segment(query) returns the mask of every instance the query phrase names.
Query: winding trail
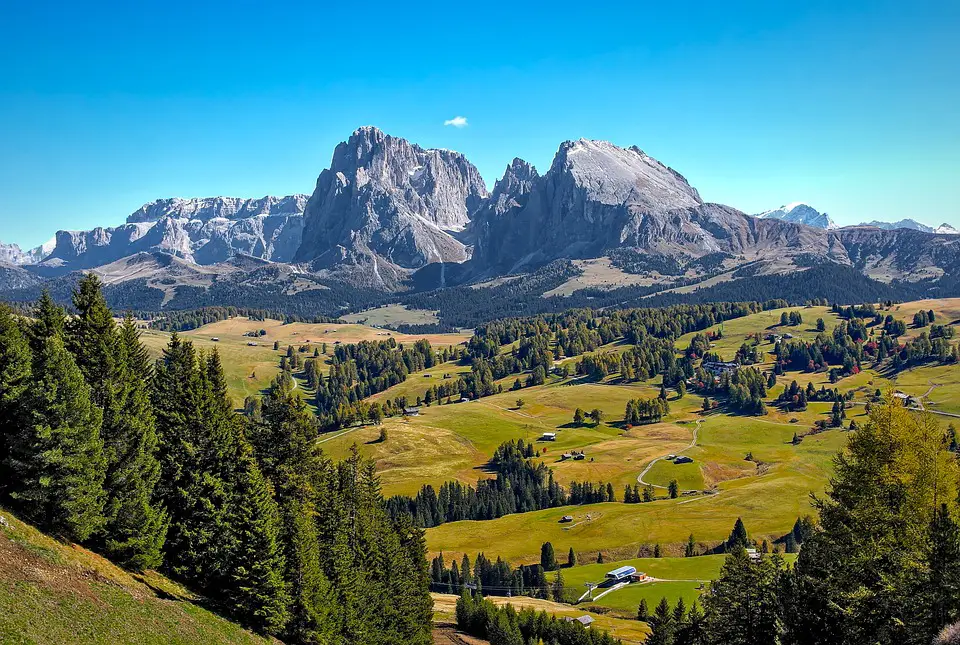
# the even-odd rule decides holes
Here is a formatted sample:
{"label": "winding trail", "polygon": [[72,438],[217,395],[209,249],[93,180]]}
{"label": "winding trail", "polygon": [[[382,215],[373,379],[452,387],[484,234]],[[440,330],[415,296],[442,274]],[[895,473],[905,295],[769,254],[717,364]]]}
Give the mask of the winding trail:
{"label": "winding trail", "polygon": [[[667,489],[667,487],[647,482],[643,479],[657,462],[665,459],[667,455],[663,455],[654,459],[646,465],[642,472],[637,477],[638,484],[645,486],[651,486],[655,488]],[[692,440],[690,444],[676,453],[669,453],[679,455],[697,446],[700,427],[705,418],[698,418],[696,422]]]}

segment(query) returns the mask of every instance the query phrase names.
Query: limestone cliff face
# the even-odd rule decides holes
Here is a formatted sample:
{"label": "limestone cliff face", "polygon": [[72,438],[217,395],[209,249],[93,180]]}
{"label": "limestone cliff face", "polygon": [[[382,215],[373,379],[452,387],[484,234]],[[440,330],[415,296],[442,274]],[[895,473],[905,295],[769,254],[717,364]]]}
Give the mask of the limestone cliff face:
{"label": "limestone cliff face", "polygon": [[226,261],[236,254],[250,255],[256,258],[280,262],[290,262],[299,246],[303,228],[303,210],[307,199],[304,194],[284,197],[266,197],[258,199],[245,199],[226,197],[186,199],[176,198],[158,200],[146,204],[129,216],[125,225],[106,228],[98,227],[88,231],[58,231],[52,249],[43,258],[43,265],[48,268],[81,269],[97,267],[137,253],[160,251],[204,266]]}
{"label": "limestone cliff face", "polygon": [[[828,216],[798,202],[754,217],[728,206],[706,202],[681,174],[634,147],[622,148],[608,142],[583,139],[561,143],[548,170],[542,176],[530,163],[514,158],[489,194],[477,169],[459,152],[425,148],[366,126],[335,147],[330,167],[320,173],[313,194],[247,199],[224,197],[156,200],[140,207],[121,226],[80,231],[59,231],[52,242],[27,252],[14,245],[0,245],[7,283],[28,283],[29,275],[13,269],[19,264],[44,277],[107,266],[114,282],[146,273],[163,285],[162,275],[200,264],[204,275],[226,266],[222,279],[235,279],[249,269],[242,259],[272,262],[271,270],[389,291],[434,284],[438,287],[532,269],[555,260],[599,258],[615,249],[629,249],[640,255],[668,256],[684,265],[705,255],[723,254],[726,269],[759,260],[771,272],[786,272],[821,262],[843,263],[880,280],[937,278],[945,274],[960,275],[960,236],[947,224],[935,229],[906,221],[890,225],[893,231],[871,226],[836,228]],[[261,286],[271,273],[255,263]]]}
{"label": "limestone cliff face", "polygon": [[321,173],[314,192],[306,206],[303,240],[295,258],[298,262],[310,262],[315,268],[322,269],[344,264],[369,267],[374,284],[381,276],[375,275],[386,267],[392,274],[398,270],[415,269],[433,262],[462,262],[469,258],[469,249],[455,236],[469,224],[471,215],[487,197],[487,190],[477,169],[461,154],[447,150],[425,149],[371,127],[363,127],[354,132],[350,138],[335,149],[330,168]]}
{"label": "limestone cliff face", "polygon": [[823,255],[846,263],[845,254],[833,244],[826,232],[775,220],[758,220],[730,207],[706,203],[682,175],[634,147],[623,149],[605,141],[578,140],[562,143],[547,174],[524,183],[513,180],[514,171],[510,168],[502,181],[508,186],[517,186],[514,194],[499,197],[497,208],[480,210],[476,222],[476,261],[507,270],[560,258],[596,258],[612,248],[631,247],[654,253],[696,257],[715,252],[752,255],[783,247]]}

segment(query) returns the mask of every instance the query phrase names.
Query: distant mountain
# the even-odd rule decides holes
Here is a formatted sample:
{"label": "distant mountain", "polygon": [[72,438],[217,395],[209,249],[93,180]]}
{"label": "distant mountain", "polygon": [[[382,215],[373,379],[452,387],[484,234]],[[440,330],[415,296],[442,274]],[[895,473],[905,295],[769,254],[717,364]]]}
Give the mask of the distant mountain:
{"label": "distant mountain", "polygon": [[372,285],[393,288],[403,279],[406,270],[413,270],[434,262],[463,262],[470,257],[469,249],[457,236],[469,223],[471,215],[487,197],[487,190],[479,171],[460,153],[439,149],[425,149],[371,127],[362,127],[335,148],[330,168],[320,174],[315,190],[305,208],[303,241],[295,256],[297,262],[310,262],[315,269],[347,268],[355,278]]}
{"label": "distant mountain", "polygon": [[210,265],[225,261],[238,253],[262,259],[282,262],[291,261],[300,244],[303,227],[302,213],[307,199],[304,194],[284,197],[266,197],[258,199],[223,197],[187,199],[176,198],[157,200],[144,205],[129,216],[125,225],[106,228],[98,227],[88,231],[58,231],[52,249],[45,254],[38,270],[49,275],[71,270],[95,268],[137,253],[157,251],[176,256],[199,265]]}
{"label": "distant mountain", "polygon": [[647,255],[675,258],[683,263],[710,254],[742,255],[752,259],[780,257],[803,252],[847,262],[842,247],[831,247],[826,236],[816,230],[776,220],[758,220],[728,206],[704,202],[695,188],[679,173],[634,147],[622,149],[608,142],[582,139],[561,144],[549,170],[542,177],[528,173],[524,181],[516,181],[518,162],[510,166],[495,191],[496,206],[480,210],[470,226],[477,242],[473,262],[500,271],[515,271],[561,258],[595,258],[617,248],[635,249]]}
{"label": "distant mountain", "polygon": [[[464,308],[467,301],[487,302],[494,309],[547,293],[576,292],[579,306],[595,306],[601,292],[630,289],[624,296],[637,298],[678,287],[707,287],[706,279],[729,283],[716,293],[749,295],[749,281],[776,275],[802,283],[790,293],[825,294],[823,284],[802,284],[805,279],[854,273],[883,284],[910,296],[960,292],[960,234],[946,224],[935,230],[911,221],[838,228],[828,215],[800,202],[752,216],[726,205],[707,202],[683,175],[637,148],[586,139],[562,142],[544,174],[522,159],[513,159],[490,193],[476,168],[459,152],[425,148],[372,127],[361,127],[335,148],[329,168],[321,171],[312,195],[247,199],[225,197],[157,200],[141,206],[120,227],[58,232],[51,248],[24,252],[13,245],[0,246],[0,289],[10,298],[30,299],[44,286],[66,298],[80,271],[97,270],[122,306],[148,310],[220,305],[255,306],[305,314],[336,315],[345,309],[434,292],[450,295],[446,306]],[[782,281],[766,280],[768,289],[781,289]],[[624,301],[612,296],[606,307]],[[479,320],[480,312],[460,320]]]}
{"label": "distant mountain", "polygon": [[795,202],[767,211],[754,216],[763,219],[777,219],[788,222],[807,225],[827,230],[838,228],[836,224],[827,213],[821,213],[807,204],[800,202]]}
{"label": "distant mountain", "polygon": [[24,252],[17,244],[7,244],[0,242],[0,262],[15,265],[20,265],[35,264],[39,262],[52,252],[55,245],[55,239],[52,239],[44,244]]}
{"label": "distant mountain", "polygon": [[946,234],[955,235],[960,234],[958,230],[949,224],[944,223],[937,227],[928,226],[912,219],[903,219],[895,222],[889,222],[873,221],[864,223],[860,225],[878,228],[886,230],[906,229],[915,230],[927,233]]}

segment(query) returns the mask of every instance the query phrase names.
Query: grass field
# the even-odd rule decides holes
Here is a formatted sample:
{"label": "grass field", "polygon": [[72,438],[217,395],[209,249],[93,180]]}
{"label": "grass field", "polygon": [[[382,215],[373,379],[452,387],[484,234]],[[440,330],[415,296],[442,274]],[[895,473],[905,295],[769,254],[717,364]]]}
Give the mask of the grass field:
{"label": "grass field", "polygon": [[[645,599],[651,613],[661,598],[666,597],[672,607],[681,597],[689,608],[709,586],[709,582],[719,577],[726,555],[706,555],[688,558],[639,558],[611,563],[583,565],[561,570],[567,593],[578,596],[586,590],[585,583],[603,581],[605,573],[620,566],[630,565],[654,579],[650,582],[634,583],[610,593],[596,600],[586,599],[579,605],[586,608],[596,607],[612,610],[616,616],[635,617],[641,599]],[[788,563],[794,562],[797,556],[788,554],[784,556]],[[594,591],[594,597],[602,592],[602,588]]]}
{"label": "grass field", "polygon": [[[400,343],[410,343],[425,337],[435,346],[455,345],[465,341],[470,334],[443,334],[407,335],[358,324],[339,324],[285,323],[277,320],[256,321],[243,317],[236,317],[179,333],[182,337],[191,341],[199,349],[211,352],[214,348],[220,353],[230,394],[236,405],[240,406],[246,396],[261,393],[279,372],[279,362],[288,345],[300,346],[308,345],[312,348],[326,346],[330,355],[337,343],[354,343],[364,340],[373,341],[394,338]],[[153,330],[142,330],[142,339],[153,356],[158,357],[169,341],[170,333]],[[248,332],[255,332],[261,330],[267,331],[265,335],[257,337],[243,336]],[[272,348],[275,341],[280,342],[280,350],[275,352]]]}
{"label": "grass field", "polygon": [[[453,478],[470,484],[485,474],[484,468],[497,446],[508,440],[522,439],[534,442],[546,432],[557,432],[557,442],[536,442],[546,463],[554,468],[557,480],[564,484],[572,480],[613,482],[621,495],[624,484],[633,484],[641,468],[656,456],[685,447],[692,439],[693,423],[679,424],[674,421],[693,419],[702,399],[692,395],[671,403],[671,414],[666,422],[625,429],[618,427],[628,399],[656,396],[660,389],[651,385],[571,384],[567,380],[500,394],[465,403],[424,407],[419,416],[384,420],[388,435],[387,442],[378,442],[379,428],[369,427],[355,430],[323,444],[324,450],[336,457],[343,457],[355,442],[363,453],[375,459],[386,494],[415,493],[425,482],[436,486]],[[598,425],[573,426],[572,419],[577,406],[586,410],[600,408],[606,419]],[[410,396],[409,384],[429,381],[420,373],[379,396],[395,396],[402,392]],[[562,453],[583,449],[587,457],[582,461],[560,460]],[[448,364],[426,371],[438,378],[451,369]],[[524,399],[524,406],[516,408],[517,398]]]}
{"label": "grass field", "polygon": [[276,642],[255,635],[193,603],[187,591],[156,573],[132,575],[99,556],[80,547],[55,541],[0,508],[7,525],[0,527],[0,643],[119,643],[196,645]]}
{"label": "grass field", "polygon": [[[832,456],[845,444],[845,432],[834,430],[807,437],[796,447],[789,442],[797,426],[810,427],[807,423],[792,424],[768,419],[711,414],[700,428],[701,444],[685,453],[694,457],[706,485],[716,486],[716,495],[688,497],[642,504],[613,503],[552,509],[510,516],[486,522],[457,522],[430,529],[427,533],[430,552],[459,553],[493,552],[515,563],[536,562],[542,542],[551,541],[561,554],[572,545],[582,557],[594,557],[602,550],[607,560],[635,557],[640,547],[661,543],[668,552],[678,554],[691,532],[698,541],[715,543],[727,537],[737,517],[742,517],[751,533],[764,538],[778,538],[790,529],[797,517],[811,513],[809,493],[822,491],[830,473]],[[672,464],[648,474],[647,480],[664,486],[670,479]],[[573,524],[559,524],[560,517],[572,513]],[[821,413],[814,408],[803,414],[808,421]],[[744,460],[748,451],[762,464]],[[653,478],[664,472],[668,475],[658,482]]]}
{"label": "grass field", "polygon": [[360,323],[373,326],[391,325],[395,326],[403,324],[417,325],[434,324],[440,321],[436,311],[410,309],[403,305],[395,304],[380,306],[340,317],[348,323]]}

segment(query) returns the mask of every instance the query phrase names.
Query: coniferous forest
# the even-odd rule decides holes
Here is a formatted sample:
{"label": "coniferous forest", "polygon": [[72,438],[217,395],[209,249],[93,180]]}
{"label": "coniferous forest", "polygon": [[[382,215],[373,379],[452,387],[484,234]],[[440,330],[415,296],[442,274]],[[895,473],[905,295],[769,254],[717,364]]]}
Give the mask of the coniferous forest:
{"label": "coniferous forest", "polygon": [[131,317],[117,324],[103,297],[99,280],[92,273],[79,282],[73,294],[74,315],[69,315],[44,292],[28,317],[0,307],[0,501],[50,534],[88,546],[130,570],[159,569],[204,596],[215,609],[254,630],[293,643],[430,643],[432,608],[423,534],[405,515],[392,519],[387,513],[373,464],[356,454],[337,464],[313,447],[318,421],[303,401],[279,382],[265,396],[260,414],[250,420],[233,411],[218,354],[201,352],[175,334],[159,360],[151,363]]}

